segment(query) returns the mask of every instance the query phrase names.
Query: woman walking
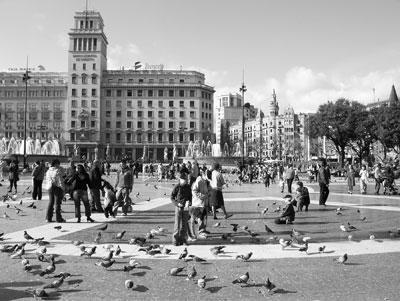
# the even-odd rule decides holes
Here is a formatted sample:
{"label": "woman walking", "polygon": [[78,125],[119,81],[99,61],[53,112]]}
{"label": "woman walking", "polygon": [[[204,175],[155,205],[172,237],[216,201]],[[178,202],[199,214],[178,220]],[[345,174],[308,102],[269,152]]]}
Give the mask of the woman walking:
{"label": "woman walking", "polygon": [[355,174],[353,166],[351,164],[348,166],[347,175],[348,193],[348,194],[352,194],[353,192],[353,188],[355,185]]}
{"label": "woman walking", "polygon": [[368,179],[368,177],[369,175],[365,165],[362,165],[362,168],[359,175],[360,175],[360,188],[361,194],[366,194]]}
{"label": "woman walking", "polygon": [[74,201],[75,205],[75,216],[77,219],[77,223],[81,223],[81,213],[80,202],[82,201],[84,205],[85,210],[85,214],[88,222],[94,222],[91,216],[90,206],[88,196],[88,188],[91,189],[91,182],[89,176],[86,171],[83,165],[79,164],[76,172],[72,178],[68,179],[68,183],[73,185],[72,192],[72,197]]}
{"label": "woman walking", "polygon": [[228,214],[226,211],[224,204],[224,200],[223,196],[222,189],[225,184],[224,178],[220,172],[220,167],[219,163],[214,163],[213,165],[213,169],[211,177],[211,182],[210,182],[212,190],[211,193],[210,207],[211,205],[214,220],[217,220],[216,211],[219,208],[221,208],[224,214],[225,219],[231,218],[230,217],[234,214]]}
{"label": "woman walking", "polygon": [[45,177],[47,182],[46,189],[47,187],[49,197],[49,201],[46,213],[46,220],[48,223],[52,222],[53,212],[55,206],[56,221],[59,223],[65,222],[61,215],[61,203],[64,196],[64,188],[63,175],[64,175],[63,171],[60,167],[60,163],[58,159],[54,159],[51,163],[51,165],[47,172]]}
{"label": "woman walking", "polygon": [[12,193],[12,190],[13,186],[15,190],[15,194],[17,194],[17,183],[19,180],[19,173],[18,166],[15,162],[11,162],[9,168],[9,182],[10,184],[8,192]]}

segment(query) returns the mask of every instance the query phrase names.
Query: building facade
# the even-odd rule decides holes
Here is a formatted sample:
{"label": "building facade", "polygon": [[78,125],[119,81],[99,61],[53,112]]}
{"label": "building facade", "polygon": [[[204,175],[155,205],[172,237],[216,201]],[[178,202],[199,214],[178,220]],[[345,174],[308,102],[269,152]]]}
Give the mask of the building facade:
{"label": "building facade", "polygon": [[74,155],[93,159],[96,153],[102,158],[110,158],[115,159],[127,156],[136,159],[144,157],[151,161],[161,161],[165,159],[165,151],[171,160],[174,144],[180,157],[184,154],[190,141],[212,141],[214,88],[205,83],[205,75],[199,72],[188,70],[164,70],[162,65],[139,68],[112,70],[107,70],[107,51],[108,41],[104,31],[104,22],[99,12],[93,11],[76,12],[74,19],[74,27],[69,31],[68,73],[31,72],[27,87],[22,80],[24,72],[10,72],[0,73],[0,138],[24,138],[20,112],[24,111],[25,96],[24,91],[28,89],[27,110],[28,126],[27,137],[36,137],[39,125],[47,139],[58,139],[62,144],[62,153],[70,156]]}

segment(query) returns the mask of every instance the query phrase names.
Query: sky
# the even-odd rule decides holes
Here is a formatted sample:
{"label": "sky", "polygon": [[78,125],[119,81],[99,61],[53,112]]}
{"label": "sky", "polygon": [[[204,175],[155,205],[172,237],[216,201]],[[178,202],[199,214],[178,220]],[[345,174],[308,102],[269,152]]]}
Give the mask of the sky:
{"label": "sky", "polygon": [[[130,69],[137,60],[151,65],[164,64],[164,69],[200,71],[205,74],[206,82],[216,90],[214,97],[228,93],[238,93],[244,79],[247,90],[244,100],[267,113],[274,88],[281,112],[288,107],[293,107],[296,113],[316,112],[321,104],[343,98],[367,104],[375,101],[388,99],[392,85],[400,89],[400,52],[399,25],[400,0],[175,0],[88,0],[88,9],[100,12],[106,25],[104,29],[108,39],[108,70]],[[44,66],[46,71],[67,72],[69,33],[74,26],[74,13],[85,10],[87,0],[0,0],[1,39],[0,56],[0,71],[25,67],[28,56],[30,67]]]}

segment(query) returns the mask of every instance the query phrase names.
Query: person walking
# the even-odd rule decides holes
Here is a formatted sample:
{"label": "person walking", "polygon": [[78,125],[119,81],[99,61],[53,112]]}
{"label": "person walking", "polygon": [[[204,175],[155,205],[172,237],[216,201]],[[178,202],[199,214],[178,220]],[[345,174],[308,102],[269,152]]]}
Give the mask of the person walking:
{"label": "person walking", "polygon": [[378,163],[375,168],[374,170],[375,188],[375,195],[379,195],[380,188],[383,178],[383,176],[381,168],[381,165],[382,164]]}
{"label": "person walking", "polygon": [[114,186],[116,191],[116,197],[117,201],[115,206],[115,210],[114,214],[116,215],[118,207],[121,206],[122,208],[122,216],[126,216],[131,205],[131,201],[129,195],[132,191],[134,182],[134,178],[132,170],[129,167],[125,159],[120,160],[120,166],[118,170],[117,169],[116,181]]}
{"label": "person walking", "polygon": [[352,194],[353,192],[353,188],[355,185],[355,172],[353,166],[350,164],[348,167],[347,174],[347,178],[348,190],[348,194]]}
{"label": "person walking", "polygon": [[15,162],[11,162],[9,166],[9,183],[10,183],[8,192],[12,193],[12,190],[13,186],[15,190],[15,194],[17,194],[17,183],[19,180],[19,170],[18,166]]}
{"label": "person walking", "polygon": [[234,215],[232,214],[228,214],[226,211],[224,204],[224,200],[223,196],[222,189],[225,184],[224,178],[223,177],[220,171],[220,167],[221,168],[219,163],[215,162],[214,164],[213,162],[213,168],[211,176],[211,183],[210,183],[212,188],[211,195],[210,203],[212,210],[214,220],[217,220],[216,211],[219,208],[221,208],[224,214],[225,219],[227,219]]}
{"label": "person walking", "polygon": [[327,162],[324,160],[322,160],[321,165],[318,171],[318,180],[320,188],[319,205],[321,205],[326,206],[326,202],[329,195],[329,172],[327,169]]}
{"label": "person walking", "polygon": [[42,185],[46,171],[46,169],[45,165],[43,161],[36,161],[32,172],[33,185],[32,198],[34,200],[38,199],[39,200],[43,199],[42,198]]}
{"label": "person walking", "polygon": [[94,212],[104,213],[100,200],[100,192],[102,188],[102,175],[100,167],[100,161],[96,159],[97,160],[94,160],[89,174],[91,185],[90,191],[91,195],[91,202],[90,200],[91,211]]}
{"label": "person walking", "polygon": [[292,164],[289,164],[286,173],[286,180],[288,188],[288,193],[291,194],[292,194],[292,184],[295,177],[295,172]]}
{"label": "person walking", "polygon": [[180,176],[179,183],[175,185],[171,193],[170,197],[171,201],[175,206],[175,215],[174,230],[172,236],[172,243],[176,246],[183,245],[183,244],[187,245],[188,241],[188,219],[189,215],[188,210],[188,206],[192,206],[192,193],[190,185],[188,183],[188,174],[184,173],[180,173],[179,178]]}
{"label": "person walking", "polygon": [[72,195],[75,205],[75,216],[77,219],[77,223],[81,223],[81,213],[80,202],[82,201],[84,205],[85,210],[85,214],[88,222],[95,222],[91,217],[90,206],[88,196],[88,189],[91,189],[92,185],[91,184],[90,178],[85,168],[82,164],[78,164],[76,173],[74,174],[73,178],[69,179],[69,184],[73,184],[72,191]]}
{"label": "person walking", "polygon": [[361,169],[359,174],[360,176],[360,190],[361,194],[366,194],[368,179],[369,174],[366,168],[366,165],[362,165],[362,169]]}
{"label": "person walking", "polygon": [[46,187],[48,191],[49,201],[46,213],[46,219],[47,223],[53,222],[52,218],[54,209],[55,209],[56,218],[56,222],[61,223],[65,222],[61,214],[61,206],[62,200],[64,196],[64,170],[60,167],[60,163],[58,159],[53,159],[50,166],[46,173],[45,177],[46,181]]}

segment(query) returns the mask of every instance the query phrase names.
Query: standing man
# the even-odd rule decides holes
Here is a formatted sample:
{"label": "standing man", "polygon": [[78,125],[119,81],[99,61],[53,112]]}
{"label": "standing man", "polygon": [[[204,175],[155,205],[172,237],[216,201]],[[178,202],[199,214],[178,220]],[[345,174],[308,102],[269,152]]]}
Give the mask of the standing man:
{"label": "standing man", "polygon": [[247,174],[249,178],[249,183],[252,183],[253,177],[253,168],[252,164],[249,164],[247,170]]}
{"label": "standing man", "polygon": [[115,186],[116,193],[116,197],[117,201],[114,207],[114,214],[116,215],[117,208],[122,205],[123,216],[126,216],[129,208],[131,205],[131,201],[128,195],[132,192],[134,181],[133,172],[127,165],[125,158],[120,161],[120,166],[117,172]]}
{"label": "standing man", "polygon": [[292,194],[292,184],[295,177],[295,172],[292,164],[289,164],[286,173],[286,178],[288,189],[288,193],[291,194]]}
{"label": "standing man", "polygon": [[101,205],[100,198],[100,191],[102,188],[102,177],[101,179],[102,173],[100,167],[100,161],[96,159],[97,160],[94,160],[91,168],[89,174],[91,185],[90,191],[91,193],[91,204],[90,204],[92,213],[98,211],[96,212],[104,213],[104,211]]}
{"label": "standing man", "polygon": [[41,163],[38,159],[35,163],[32,173],[33,184],[32,199],[35,200],[37,199],[40,200],[42,199],[42,185],[44,178],[46,170],[46,168],[44,163],[42,160]]}
{"label": "standing man", "polygon": [[383,176],[382,173],[381,169],[381,165],[382,164],[378,163],[375,168],[374,172],[375,186],[375,195],[379,195],[379,192]]}
{"label": "standing man", "polygon": [[325,160],[321,160],[321,167],[319,168],[318,175],[318,180],[320,188],[319,206],[320,205],[326,206],[326,202],[329,194],[329,180],[330,174],[329,176],[329,171],[327,168],[327,164]]}

